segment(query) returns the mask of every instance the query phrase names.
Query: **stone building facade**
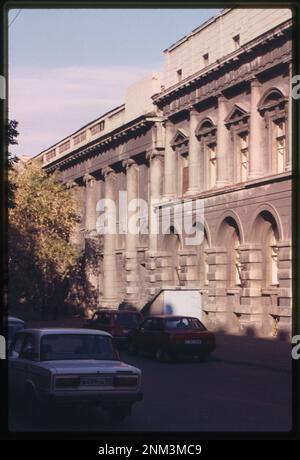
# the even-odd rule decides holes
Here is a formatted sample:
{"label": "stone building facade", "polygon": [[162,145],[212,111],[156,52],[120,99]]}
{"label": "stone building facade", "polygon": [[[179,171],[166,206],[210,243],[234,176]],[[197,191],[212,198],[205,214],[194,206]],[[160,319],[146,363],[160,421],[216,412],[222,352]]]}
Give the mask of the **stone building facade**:
{"label": "stone building facade", "polygon": [[[203,321],[211,328],[222,328],[231,332],[242,332],[248,328],[263,336],[275,335],[280,331],[291,332],[292,298],[291,208],[292,188],[292,152],[291,148],[292,114],[291,94],[292,56],[292,15],[289,9],[226,9],[165,50],[165,64],[163,86],[157,73],[128,89],[124,103],[38,155],[48,172],[59,168],[81,203],[82,223],[74,239],[85,253],[85,289],[93,294],[90,307],[117,307],[124,299],[140,309],[165,286],[197,288],[202,296]],[[127,206],[118,191],[125,191],[127,203],[136,198],[144,198],[149,205],[150,222],[152,218],[151,197],[161,201],[155,208],[161,222],[164,208],[200,200],[204,203],[204,239],[200,245],[186,245],[184,236],[178,232],[172,210],[167,234],[139,234],[121,233],[98,235],[96,229],[98,200],[105,197],[115,201],[119,210]],[[194,215],[194,226],[199,223]]]}

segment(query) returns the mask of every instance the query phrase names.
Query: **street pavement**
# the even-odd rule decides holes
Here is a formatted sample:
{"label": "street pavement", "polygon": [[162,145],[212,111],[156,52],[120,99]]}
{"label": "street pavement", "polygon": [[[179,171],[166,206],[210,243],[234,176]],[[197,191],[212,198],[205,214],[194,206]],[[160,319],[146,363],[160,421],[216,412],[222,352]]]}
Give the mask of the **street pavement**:
{"label": "street pavement", "polygon": [[142,369],[144,400],[133,405],[132,415],[120,423],[113,423],[105,413],[97,408],[85,411],[67,410],[54,412],[48,420],[44,419],[35,425],[29,424],[17,408],[11,408],[9,419],[9,431],[69,431],[95,432],[118,431],[135,432],[139,431],[150,432],[244,432],[287,431],[291,430],[292,408],[292,383],[290,345],[279,340],[217,334],[217,349],[207,361],[203,362],[190,361],[161,363],[148,356],[131,356],[125,351],[121,351],[121,359]]}

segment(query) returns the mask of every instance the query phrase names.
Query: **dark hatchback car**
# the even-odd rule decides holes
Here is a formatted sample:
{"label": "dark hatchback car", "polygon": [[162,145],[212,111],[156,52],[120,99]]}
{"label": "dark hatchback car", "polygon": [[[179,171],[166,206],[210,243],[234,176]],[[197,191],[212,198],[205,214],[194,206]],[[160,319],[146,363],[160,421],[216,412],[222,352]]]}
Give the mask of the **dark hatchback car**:
{"label": "dark hatchback car", "polygon": [[138,329],[132,331],[129,335],[129,351],[134,354],[140,351],[150,353],[155,356],[158,361],[170,360],[182,356],[196,356],[201,359],[207,357],[215,348],[215,335],[207,330],[205,326],[201,323],[199,319],[193,317],[181,316],[159,315],[161,316],[150,316],[142,322]]}
{"label": "dark hatchback car", "polygon": [[110,310],[100,310],[95,312],[92,318],[85,323],[84,327],[86,328],[102,330],[110,333],[113,337],[118,345],[124,344],[125,346],[128,342],[128,336],[131,331],[138,328],[143,319],[141,313],[134,311],[126,311]]}

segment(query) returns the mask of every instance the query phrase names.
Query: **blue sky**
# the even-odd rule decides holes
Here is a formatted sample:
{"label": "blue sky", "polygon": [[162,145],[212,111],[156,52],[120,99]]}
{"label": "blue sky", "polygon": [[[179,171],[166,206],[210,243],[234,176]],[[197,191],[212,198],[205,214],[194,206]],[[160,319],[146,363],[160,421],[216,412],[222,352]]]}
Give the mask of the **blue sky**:
{"label": "blue sky", "polygon": [[[108,110],[122,103],[126,87],[153,71],[163,71],[163,50],[219,11],[215,9],[97,9],[48,10],[38,9],[23,9],[9,28],[9,117],[19,120],[19,145],[11,150],[18,155],[26,154],[34,155]],[[9,23],[13,20],[18,10],[14,9],[9,12]]]}

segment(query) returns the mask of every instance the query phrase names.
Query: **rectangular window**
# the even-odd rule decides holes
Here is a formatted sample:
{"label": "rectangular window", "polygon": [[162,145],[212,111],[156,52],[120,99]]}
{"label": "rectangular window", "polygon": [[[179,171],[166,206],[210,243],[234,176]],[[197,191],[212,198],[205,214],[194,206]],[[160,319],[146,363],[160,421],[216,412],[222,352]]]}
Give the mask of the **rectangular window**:
{"label": "rectangular window", "polygon": [[73,137],[74,145],[76,145],[82,142],[86,139],[86,131],[84,131],[84,132],[77,135]]}
{"label": "rectangular window", "polygon": [[234,36],[233,35],[233,40],[234,50],[238,49],[240,46],[240,35],[238,34]]}
{"label": "rectangular window", "polygon": [[182,194],[186,193],[188,189],[189,185],[189,168],[188,166],[184,166],[182,172]]}
{"label": "rectangular window", "polygon": [[216,144],[210,144],[209,146],[208,144],[209,164],[209,188],[213,188],[216,184]]}
{"label": "rectangular window", "polygon": [[54,149],[50,151],[45,154],[45,159],[47,162],[54,158],[56,155],[56,150]]}
{"label": "rectangular window", "polygon": [[94,135],[98,133],[99,132],[103,131],[105,128],[105,120],[102,120],[102,121],[98,123],[92,127],[90,129],[91,134]]}
{"label": "rectangular window", "polygon": [[205,53],[203,56],[203,62],[204,66],[207,66],[209,63],[209,53]]}
{"label": "rectangular window", "polygon": [[65,142],[59,146],[59,153],[62,153],[66,151],[70,148],[70,140],[69,140]]}
{"label": "rectangular window", "polygon": [[177,81],[181,81],[182,79],[182,69],[178,69],[177,72]]}
{"label": "rectangular window", "polygon": [[285,123],[282,121],[277,124],[276,125],[276,140],[277,160],[277,173],[281,173],[284,172],[284,168],[285,148]]}
{"label": "rectangular window", "polygon": [[248,136],[249,135],[245,134],[240,137],[240,177],[239,179],[243,182],[247,180],[248,168]]}

